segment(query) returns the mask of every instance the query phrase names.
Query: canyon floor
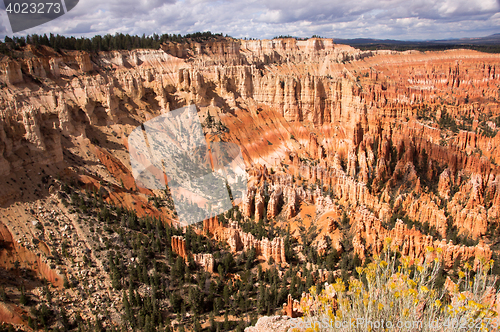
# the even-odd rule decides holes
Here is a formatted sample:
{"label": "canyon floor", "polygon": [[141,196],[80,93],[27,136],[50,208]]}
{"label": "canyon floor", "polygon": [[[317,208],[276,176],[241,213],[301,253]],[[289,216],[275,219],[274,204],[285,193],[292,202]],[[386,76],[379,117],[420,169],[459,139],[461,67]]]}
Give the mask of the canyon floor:
{"label": "canyon floor", "polygon": [[[476,267],[480,258],[498,260],[500,223],[500,55],[463,49],[434,52],[362,51],[324,39],[239,40],[219,37],[204,41],[166,42],[159,50],[145,49],[99,52],[54,50],[46,46],[26,45],[0,57],[0,321],[4,330],[41,330],[242,331],[263,316],[281,315],[289,295],[297,300],[314,285],[320,290],[326,282],[357,277],[356,267],[365,265],[381,252],[388,236],[413,263],[424,260],[427,247],[441,248],[442,262],[437,283],[442,288],[446,279],[456,280],[459,268],[467,262]],[[127,139],[134,129],[150,119],[187,105],[195,105],[207,142],[232,142],[240,147],[248,176],[248,191],[245,199],[224,214],[181,228],[169,189],[142,189],[133,178]],[[492,274],[500,276],[500,264],[494,263]]]}

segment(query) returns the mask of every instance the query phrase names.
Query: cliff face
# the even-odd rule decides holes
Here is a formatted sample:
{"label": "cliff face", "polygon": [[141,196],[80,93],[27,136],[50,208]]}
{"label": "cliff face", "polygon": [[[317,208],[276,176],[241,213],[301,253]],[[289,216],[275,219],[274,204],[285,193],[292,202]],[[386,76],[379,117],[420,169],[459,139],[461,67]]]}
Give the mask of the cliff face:
{"label": "cliff face", "polygon": [[280,237],[276,237],[271,240],[264,238],[260,240],[251,234],[242,231],[237,222],[231,222],[229,227],[220,226],[214,230],[214,237],[216,240],[226,242],[230,247],[232,252],[243,251],[247,251],[253,248],[255,249],[257,255],[262,256],[266,261],[272,258],[277,264],[286,263],[284,241],[284,239]]}
{"label": "cliff face", "polygon": [[[149,198],[160,193],[137,188],[131,173],[126,138],[137,126],[165,112],[190,104],[196,104],[208,140],[234,142],[241,148],[249,176],[249,191],[240,206],[241,214],[256,221],[269,220],[291,225],[291,231],[297,238],[301,224],[318,226],[317,238],[312,243],[319,252],[333,247],[342,252],[341,240],[349,228],[353,235],[353,251],[362,257],[381,250],[383,236],[389,236],[412,258],[421,259],[426,246],[433,245],[443,248],[447,269],[454,261],[493,255],[490,230],[497,226],[500,214],[499,125],[500,55],[464,50],[433,52],[362,51],[324,39],[234,40],[230,38],[214,42],[163,45],[161,49],[90,53],[82,52],[55,52],[47,48],[26,48],[21,57],[0,59],[0,192],[1,208],[11,207],[17,202],[33,202],[53,196],[44,176],[61,174],[99,192],[106,201],[137,211],[138,215],[160,217],[174,224],[175,216],[171,208],[157,204]],[[255,248],[262,258],[285,263],[283,236],[259,240],[235,224],[225,227],[212,218],[203,222],[204,230],[236,251]],[[172,249],[183,258],[190,256],[180,238],[172,240]],[[196,254],[193,259],[208,270],[213,269],[213,257]],[[467,246],[456,240],[468,236],[479,244]],[[4,224],[11,232],[17,222],[11,218]],[[341,227],[343,212],[350,221]],[[216,125],[206,124],[209,113]],[[20,232],[12,238],[14,242],[24,235]]]}
{"label": "cliff face", "polygon": [[7,227],[3,224],[0,224],[0,242],[4,249],[0,253],[1,265],[3,269],[8,269],[12,268],[18,264],[24,268],[32,269],[38,277],[43,278],[50,282],[57,287],[62,287],[64,276],[49,267],[48,261],[43,259],[32,252],[31,244],[19,241],[14,241],[14,238]]}
{"label": "cliff face", "polygon": [[188,261],[190,255],[193,258],[194,262],[200,265],[205,271],[213,273],[214,271],[214,258],[212,254],[190,254],[186,247],[186,243],[185,239],[181,236],[173,236],[171,239],[171,243],[172,251],[174,252],[185,260]]}
{"label": "cliff face", "polygon": [[[494,141],[464,131],[450,140],[445,153],[439,151],[440,130],[424,124],[417,118],[431,116],[439,120],[444,111],[455,118],[479,119],[481,114],[498,115],[496,84],[499,74],[495,72],[497,56],[470,51],[451,51],[426,54],[416,53],[399,54],[365,53],[324,40],[313,39],[302,41],[284,39],[269,41],[233,41],[220,44],[194,45],[165,45],[161,51],[112,52],[97,55],[75,52],[63,56],[38,54],[39,58],[23,60],[4,59],[1,78],[7,84],[22,84],[23,80],[43,78],[51,91],[34,93],[29,90],[10,89],[3,92],[1,101],[3,122],[20,114],[25,114],[23,128],[5,134],[7,139],[25,138],[43,153],[57,153],[58,145],[47,147],[45,141],[53,141],[63,131],[71,135],[86,135],[85,123],[92,125],[117,125],[130,115],[129,109],[134,104],[147,113],[178,107],[183,100],[195,102],[199,106],[213,106],[226,111],[240,103],[246,109],[259,104],[267,105],[289,123],[295,121],[314,124],[320,131],[319,136],[310,136],[307,144],[310,157],[314,159],[339,151],[349,164],[348,176],[357,175],[356,167],[366,158],[351,150],[362,142],[364,135],[391,135],[392,145],[411,144],[401,142],[411,136],[419,148],[424,148],[441,162],[448,162],[457,169],[467,166],[483,168],[481,161],[457,152],[469,153],[479,147],[487,157],[496,158]],[[170,49],[174,48],[192,48],[199,51],[183,56]],[[37,121],[37,117],[52,117],[51,126],[42,130],[42,124]],[[347,135],[348,142],[333,138],[335,134]],[[396,129],[401,121],[407,124],[402,131]],[[439,96],[445,96],[444,105],[436,101]],[[4,157],[13,155],[10,149],[5,148]],[[264,61],[272,54],[277,59]],[[30,75],[21,76],[21,68]],[[466,96],[469,104],[461,103]],[[233,58],[238,60],[238,64],[232,64]],[[382,173],[383,163],[377,167]],[[57,85],[62,92],[55,92]],[[395,132],[385,134],[388,129]]]}
{"label": "cliff face", "polygon": [[402,255],[408,256],[415,261],[422,263],[426,256],[428,247],[441,248],[443,256],[443,263],[446,268],[451,268],[456,261],[466,261],[472,258],[476,266],[479,262],[478,258],[483,258],[487,260],[491,259],[492,252],[489,246],[480,241],[479,244],[473,247],[469,247],[462,245],[455,245],[445,240],[436,240],[431,236],[423,234],[414,228],[409,229],[408,226],[398,219],[393,229],[389,230],[383,227],[381,221],[366,209],[361,208],[355,211],[353,217],[357,222],[356,230],[353,242],[355,251],[359,257],[365,257],[368,253],[370,247],[372,252],[381,253],[386,238],[390,238],[393,240],[392,244],[399,247]]}

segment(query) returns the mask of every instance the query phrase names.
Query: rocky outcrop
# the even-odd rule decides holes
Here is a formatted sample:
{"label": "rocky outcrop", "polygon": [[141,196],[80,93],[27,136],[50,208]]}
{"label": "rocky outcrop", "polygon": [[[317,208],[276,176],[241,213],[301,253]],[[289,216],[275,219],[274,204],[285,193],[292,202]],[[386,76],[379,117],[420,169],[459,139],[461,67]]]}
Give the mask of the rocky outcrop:
{"label": "rocky outcrop", "polygon": [[93,70],[93,65],[91,61],[90,56],[88,53],[84,52],[81,52],[76,55],[76,60],[79,66],[80,71],[83,72],[87,72]]}
{"label": "rocky outcrop", "polygon": [[248,217],[249,217],[253,214],[254,208],[255,189],[256,188],[253,187],[249,188],[246,195],[245,194],[244,200],[242,204],[242,212],[243,216]]}
{"label": "rocky outcrop", "polygon": [[8,59],[5,59],[0,62],[0,71],[2,79],[5,83],[10,84],[14,84],[23,82],[23,78],[21,69],[21,65],[16,61]]}
{"label": "rocky outcrop", "polygon": [[285,255],[284,241],[282,237],[278,237],[271,240],[265,238],[260,241],[255,243],[254,245],[257,250],[257,252],[262,254],[264,258],[268,260],[272,257],[275,262],[279,264],[286,262]]}
{"label": "rocky outcrop", "polygon": [[9,324],[25,324],[28,322],[25,322],[21,316],[22,312],[22,310],[18,307],[14,305],[9,305],[5,303],[1,302],[0,303],[0,320],[2,323]]}
{"label": "rocky outcrop", "polygon": [[413,220],[420,222],[422,224],[427,223],[430,227],[434,227],[442,237],[446,237],[447,229],[447,219],[444,211],[439,208],[437,200],[440,204],[440,200],[432,194],[423,194],[417,199],[407,194],[401,205],[395,203],[395,208],[400,208],[406,212],[406,216]]}
{"label": "rocky outcrop", "polygon": [[297,329],[296,328],[303,321],[299,318],[291,318],[287,316],[263,316],[258,319],[256,325],[245,328],[245,332],[265,332],[269,331],[284,332],[290,332]]}
{"label": "rocky outcrop", "polygon": [[220,224],[217,217],[211,217],[211,218],[203,220],[203,230],[208,233],[211,234],[213,234],[214,233],[216,229],[220,227]]}
{"label": "rocky outcrop", "polygon": [[205,271],[212,273],[214,272],[214,267],[215,261],[213,256],[211,253],[207,254],[203,254],[201,253],[199,254],[193,254],[193,258],[195,262],[196,263],[202,267]]}
{"label": "rocky outcrop", "polygon": [[[460,188],[460,190],[456,193],[448,204],[447,207],[455,225],[461,232],[468,236],[478,237],[486,233],[488,224],[488,212],[485,207],[484,194],[486,192],[486,181],[483,180],[483,176],[479,174],[471,174],[469,181],[461,181],[460,186],[456,184],[455,188]],[[490,197],[495,195],[490,191],[488,194]]]}
{"label": "rocky outcrop", "polygon": [[277,189],[273,191],[270,197],[267,210],[267,218],[270,219],[275,217],[280,213],[282,201],[282,196],[283,192],[281,188],[279,186]]}
{"label": "rocky outcrop", "polygon": [[[102,163],[117,182],[120,185],[124,187],[124,189],[136,190],[137,188],[134,178],[131,172],[119,159],[114,156],[108,151],[102,148],[94,145],[91,149],[97,157],[101,163]],[[146,190],[147,194],[150,192]]]}
{"label": "rocky outcrop", "polygon": [[438,192],[440,196],[446,199],[450,199],[450,194],[452,183],[451,173],[449,168],[447,168],[441,173],[439,177],[438,188]]}
{"label": "rocky outcrop", "polygon": [[284,243],[284,239],[280,237],[277,237],[271,240],[264,238],[261,240],[256,239],[251,233],[243,232],[237,223],[233,223],[227,228],[222,226],[215,230],[214,237],[216,240],[226,242],[230,247],[233,252],[242,251],[240,250],[246,251],[255,248],[257,254],[263,256],[264,260],[268,260],[272,257],[277,264],[286,263]]}
{"label": "rocky outcrop", "polygon": [[302,316],[302,313],[299,311],[300,305],[299,301],[294,300],[291,295],[290,293],[287,298],[287,303],[283,305],[283,310],[285,315],[291,318],[294,318]]}
{"label": "rocky outcrop", "polygon": [[[293,131],[304,146],[307,157],[320,160],[332,158],[337,150],[346,160],[346,174],[366,184],[374,171],[380,180],[384,172],[389,172],[388,139],[383,135],[375,153],[380,155],[375,165],[371,149],[381,130],[385,131],[396,122],[409,121],[401,130],[394,132],[392,139],[395,146],[411,137],[419,149],[425,148],[431,158],[450,163],[451,168],[465,167],[482,168],[486,166],[475,157],[463,154],[480,147],[488,158],[496,158],[496,143],[483,137],[468,138],[464,132],[448,142],[452,145],[445,154],[440,147],[440,130],[415,120],[417,109],[424,103],[440,114],[444,111],[429,91],[441,91],[459,99],[467,93],[470,99],[495,97],[495,92],[489,86],[498,80],[498,73],[486,74],[484,68],[494,68],[499,56],[469,51],[393,54],[386,52],[364,52],[323,39],[311,39],[307,41],[280,39],[265,41],[241,41],[222,38],[217,41],[184,44],[170,43],[163,45],[162,50],[143,50],[104,52],[91,56],[85,52],[69,52],[62,56],[54,52],[42,53],[31,50],[35,57],[15,61],[4,58],[2,71],[5,82],[19,82],[24,79],[20,67],[26,68],[25,75],[50,79],[61,77],[69,81],[56,81],[64,92],[56,101],[60,108],[55,108],[44,94],[28,95],[21,91],[0,95],[0,103],[5,105],[6,115],[28,101],[44,114],[62,113],[59,127],[68,129],[68,117],[76,127],[80,119],[96,125],[100,121],[111,126],[127,115],[126,105],[129,101],[150,106],[153,113],[186,101],[195,101],[198,106],[235,107],[238,97],[246,105],[263,105],[277,112],[284,122],[272,127],[279,132],[279,137],[288,137],[282,143],[292,148],[288,139]],[[450,100],[446,111],[454,116],[478,117],[483,110],[478,104],[458,105]],[[298,132],[287,126],[287,121],[299,121],[312,122],[315,126],[326,125],[324,132]],[[284,154],[286,150],[266,142],[257,152]],[[483,107],[492,114],[497,114],[498,107],[491,103]],[[71,78],[82,73],[91,73],[81,80]],[[271,63],[276,64],[276,70],[261,69]],[[462,61],[461,70],[455,72],[456,61]],[[428,70],[433,73],[428,77],[421,73]],[[423,67],[423,63],[433,63],[430,68]],[[350,68],[341,62],[350,61]],[[456,82],[467,82],[456,87]],[[430,141],[422,145],[421,139]]]}
{"label": "rocky outcrop", "polygon": [[32,107],[27,108],[22,111],[24,127],[26,133],[25,136],[28,142],[32,143],[34,147],[42,150],[46,149],[45,143],[40,130],[40,121],[39,116],[40,116],[39,112]]}
{"label": "rocky outcrop", "polygon": [[180,236],[172,236],[171,241],[171,245],[173,253],[174,252],[178,255],[186,260],[187,260],[188,256],[187,250],[186,249],[186,245],[184,237]]}
{"label": "rocky outcrop", "polygon": [[186,242],[184,237],[180,236],[172,236],[171,241],[171,245],[173,253],[174,252],[181,257],[187,262],[191,256],[193,258],[194,262],[201,266],[205,271],[213,273],[214,271],[214,265],[215,261],[213,256],[211,253],[207,254],[199,253],[201,254],[191,254],[186,248]]}
{"label": "rocky outcrop", "polygon": [[257,222],[262,219],[263,219],[265,202],[264,203],[264,199],[260,192],[261,191],[258,191],[255,197],[255,222]]}
{"label": "rocky outcrop", "polygon": [[357,222],[356,232],[353,241],[354,250],[360,258],[364,257],[368,251],[377,253],[381,252],[384,246],[384,242],[387,237],[391,238],[394,244],[400,248],[402,255],[408,256],[412,259],[420,261],[424,260],[427,253],[427,247],[441,248],[443,263],[446,268],[450,268],[456,260],[466,261],[473,257],[476,265],[479,259],[483,258],[487,260],[491,259],[492,253],[490,247],[481,241],[475,246],[469,247],[462,245],[455,245],[450,241],[433,239],[432,236],[423,234],[414,228],[410,229],[402,221],[398,219],[393,230],[388,230],[383,227],[381,221],[377,218],[368,210],[360,208],[352,216]]}
{"label": "rocky outcrop", "polygon": [[284,195],[286,204],[285,211],[285,215],[287,219],[294,218],[297,213],[298,203],[298,199],[297,194],[294,188],[293,187],[289,187],[287,186],[284,190]]}
{"label": "rocky outcrop", "polygon": [[[204,128],[207,141],[229,141],[240,146],[249,176],[249,192],[240,206],[243,216],[257,220],[268,218],[287,219],[293,229],[299,221],[316,223],[320,232],[311,245],[323,254],[332,247],[341,252],[342,233],[347,232],[347,224],[340,224],[340,217],[345,211],[354,232],[353,252],[362,258],[382,250],[385,237],[390,236],[402,252],[416,260],[423,259],[428,245],[441,248],[446,268],[455,261],[492,256],[487,241],[468,247],[440,240],[455,225],[462,236],[483,237],[500,216],[500,136],[496,135],[499,112],[498,93],[500,56],[465,50],[425,52],[360,51],[326,39],[312,38],[306,41],[284,38],[269,40],[237,40],[222,37],[210,42],[166,43],[161,49],[103,52],[56,52],[45,47],[26,47],[25,54],[14,59],[3,57],[0,64],[0,171],[2,188],[8,188],[15,180],[24,190],[0,190],[0,203],[9,202],[30,191],[25,178],[20,181],[16,176],[24,171],[71,166],[77,183],[100,192],[104,200],[135,211],[138,216],[162,217],[166,222],[175,223],[172,212],[163,199],[150,203],[153,191],[139,191],[131,175],[124,142],[132,129],[152,118],[188,104],[196,104],[202,123],[210,112],[218,126]],[[232,219],[227,227],[213,217],[203,221],[204,232],[227,244],[233,252],[255,248],[261,259],[285,263],[283,238],[261,239],[245,232]],[[210,253],[191,255],[182,237],[172,237],[172,250],[185,259],[194,261],[208,271],[213,271],[214,261]],[[437,234],[426,234],[398,220],[391,229],[394,214],[437,229]],[[42,275],[55,282],[59,276],[49,270],[43,261],[30,260]],[[314,267],[315,281],[325,281],[329,272]],[[156,198],[164,197],[163,191],[154,191]]]}
{"label": "rocky outcrop", "polygon": [[15,241],[9,229],[2,223],[0,223],[0,242],[2,246],[0,249],[0,258],[1,262],[0,266],[4,269],[10,269],[15,267],[17,261],[20,267],[30,270],[37,276],[40,278],[44,278],[56,287],[62,287],[64,279],[64,275],[56,271],[50,267],[47,260],[38,253],[32,251],[21,244],[21,241]]}

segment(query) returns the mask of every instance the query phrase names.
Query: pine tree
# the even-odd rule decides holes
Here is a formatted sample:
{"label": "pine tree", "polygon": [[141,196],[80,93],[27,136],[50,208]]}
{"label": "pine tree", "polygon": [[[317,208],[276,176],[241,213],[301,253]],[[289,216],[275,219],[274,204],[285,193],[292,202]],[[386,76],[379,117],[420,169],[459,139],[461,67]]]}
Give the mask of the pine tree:
{"label": "pine tree", "polygon": [[199,287],[194,286],[189,289],[189,297],[190,305],[192,309],[195,314],[200,313],[200,310],[203,304],[203,300],[202,295],[198,288]]}
{"label": "pine tree", "polygon": [[170,318],[167,317],[165,321],[165,331],[163,332],[172,332],[171,323]]}
{"label": "pine tree", "polygon": [[223,291],[223,295],[224,303],[226,307],[229,305],[229,301],[230,293],[229,286],[226,284],[224,287]]}
{"label": "pine tree", "polygon": [[230,329],[230,326],[228,318],[228,314],[227,309],[224,316],[224,330],[226,330],[226,331]]}
{"label": "pine tree", "polygon": [[50,303],[52,299],[52,294],[49,288],[46,283],[46,285],[44,287],[44,292],[46,296],[47,302],[49,302]]}
{"label": "pine tree", "polygon": [[136,305],[135,300],[133,284],[132,282],[129,282],[129,288],[128,301],[130,306],[134,306]]}
{"label": "pine tree", "polygon": [[150,315],[146,315],[145,320],[145,322],[143,331],[148,332],[152,332],[154,331],[154,327],[153,327]]}
{"label": "pine tree", "polygon": [[219,297],[215,299],[213,306],[213,313],[217,316],[219,315],[220,311],[221,310],[223,306],[221,298],[219,298]]}
{"label": "pine tree", "polygon": [[112,272],[112,287],[117,290],[119,290],[122,288],[121,281],[121,277],[119,271],[115,268]]}
{"label": "pine tree", "polygon": [[182,299],[182,297],[178,294],[179,293],[175,291],[173,292],[172,292],[169,300],[174,312],[179,313],[181,309]]}
{"label": "pine tree", "polygon": [[[24,285],[21,289],[20,303],[23,305],[26,305],[28,303],[28,299],[25,293]],[[6,298],[6,295],[3,296],[1,296]],[[5,291],[2,292],[5,294]]]}
{"label": "pine tree", "polygon": [[186,315],[186,310],[184,302],[182,302],[181,307],[181,315],[182,319],[184,319]]}
{"label": "pine tree", "polygon": [[215,332],[216,330],[216,324],[214,318],[214,316],[213,311],[210,315],[209,321],[210,325],[210,328],[209,328],[211,332]]}
{"label": "pine tree", "polygon": [[129,320],[130,320],[131,316],[131,313],[130,304],[125,290],[123,290],[123,294],[122,298],[123,306],[125,314],[126,319]]}
{"label": "pine tree", "polygon": [[68,316],[66,311],[63,307],[60,312],[61,324],[64,326],[62,327],[69,328],[70,326],[70,324]]}
{"label": "pine tree", "polygon": [[199,317],[195,316],[194,319],[194,330],[195,332],[199,332],[203,330],[202,329],[201,325],[199,321]]}

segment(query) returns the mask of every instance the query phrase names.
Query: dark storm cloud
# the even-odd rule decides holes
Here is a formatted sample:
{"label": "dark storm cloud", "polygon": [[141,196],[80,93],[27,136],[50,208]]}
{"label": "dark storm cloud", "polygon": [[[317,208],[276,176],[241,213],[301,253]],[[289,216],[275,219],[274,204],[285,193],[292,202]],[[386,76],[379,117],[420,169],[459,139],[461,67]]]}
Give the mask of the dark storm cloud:
{"label": "dark storm cloud", "polygon": [[[189,33],[199,31],[223,32],[236,37],[270,38],[282,34],[307,37],[314,34],[329,37],[349,38],[360,37],[409,39],[433,39],[482,36],[500,31],[499,0],[441,0],[437,1],[423,0],[406,1],[398,0],[375,1],[371,0],[350,1],[342,0],[319,0],[312,3],[308,0],[167,0],[80,0],[79,4],[65,16],[41,26],[25,31],[25,33],[54,33],[91,36],[95,34],[102,34],[119,32],[132,34],[173,33]],[[5,12],[0,12],[0,17],[4,26],[6,18]],[[0,26],[0,35],[5,34],[5,28]]]}

